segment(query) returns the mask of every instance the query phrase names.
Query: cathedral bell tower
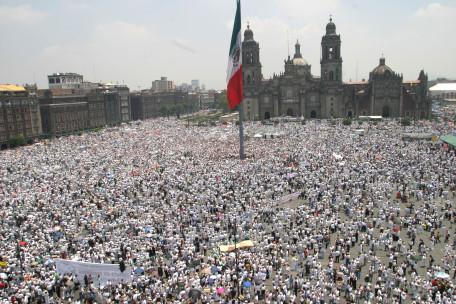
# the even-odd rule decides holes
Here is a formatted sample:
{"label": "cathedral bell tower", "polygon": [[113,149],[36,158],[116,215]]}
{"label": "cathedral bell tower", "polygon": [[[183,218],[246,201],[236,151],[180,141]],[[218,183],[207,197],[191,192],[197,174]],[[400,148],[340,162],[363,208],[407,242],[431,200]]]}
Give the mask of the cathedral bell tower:
{"label": "cathedral bell tower", "polygon": [[336,26],[333,22],[331,17],[329,22],[326,27],[326,35],[322,37],[321,48],[321,79],[323,83],[330,84],[337,84],[342,83],[342,68],[341,47],[341,42],[340,35],[336,35]]}
{"label": "cathedral bell tower", "polygon": [[261,119],[259,100],[259,91],[261,83],[263,79],[262,74],[262,67],[260,61],[259,44],[254,39],[253,32],[248,25],[244,33],[244,40],[242,44],[242,60],[244,92],[244,100],[242,103],[246,119],[251,120],[257,120]]}
{"label": "cathedral bell tower", "polygon": [[259,49],[259,44],[255,41],[253,36],[253,32],[248,25],[244,33],[244,40],[242,46],[243,73],[244,81],[244,86],[246,90],[249,90],[249,87],[253,87],[257,86],[261,83],[262,79],[262,73],[261,71],[262,67],[260,62]]}

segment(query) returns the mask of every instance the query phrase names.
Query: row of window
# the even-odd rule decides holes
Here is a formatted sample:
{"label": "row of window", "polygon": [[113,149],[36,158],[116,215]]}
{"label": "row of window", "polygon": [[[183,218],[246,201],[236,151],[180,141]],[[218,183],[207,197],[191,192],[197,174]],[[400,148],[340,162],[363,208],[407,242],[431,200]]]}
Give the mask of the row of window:
{"label": "row of window", "polygon": [[456,99],[456,92],[445,92],[447,93],[437,94],[436,97],[438,99]]}
{"label": "row of window", "polygon": [[69,78],[61,77],[63,78],[56,77],[58,78],[49,78],[49,83],[52,84],[69,83],[82,83],[82,78]]}
{"label": "row of window", "polygon": [[18,106],[22,106],[37,105],[37,104],[36,100],[25,99],[25,100],[18,99],[14,99],[12,100],[0,101],[0,107],[7,107]]}

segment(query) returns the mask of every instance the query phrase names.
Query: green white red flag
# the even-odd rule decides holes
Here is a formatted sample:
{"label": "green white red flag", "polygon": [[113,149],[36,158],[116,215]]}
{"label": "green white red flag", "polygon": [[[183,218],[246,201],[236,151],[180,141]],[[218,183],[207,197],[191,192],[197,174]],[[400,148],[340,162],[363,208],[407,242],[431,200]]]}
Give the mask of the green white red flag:
{"label": "green white red flag", "polygon": [[227,72],[227,94],[228,104],[230,109],[234,109],[242,102],[243,96],[243,84],[242,61],[242,47],[241,24],[241,11],[240,0],[237,0],[237,8],[232,35],[230,48],[229,52],[229,56]]}

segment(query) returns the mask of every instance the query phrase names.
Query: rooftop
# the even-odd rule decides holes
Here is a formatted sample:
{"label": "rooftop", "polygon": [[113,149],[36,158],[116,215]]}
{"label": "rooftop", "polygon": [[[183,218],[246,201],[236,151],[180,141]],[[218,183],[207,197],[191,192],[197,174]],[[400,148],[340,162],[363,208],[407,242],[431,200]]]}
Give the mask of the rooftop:
{"label": "rooftop", "polygon": [[67,73],[55,73],[51,75],[48,75],[48,77],[63,76],[77,76],[82,77],[82,75],[80,74],[69,72]]}
{"label": "rooftop", "polygon": [[348,82],[344,82],[344,84],[349,85],[365,85],[369,83],[366,81],[350,81]]}
{"label": "rooftop", "polygon": [[431,91],[456,91],[456,83],[439,83],[428,89]]}
{"label": "rooftop", "polygon": [[403,84],[421,84],[421,80],[405,80],[404,79]]}
{"label": "rooftop", "polygon": [[0,92],[24,92],[27,90],[22,86],[14,85],[10,84],[0,84]]}

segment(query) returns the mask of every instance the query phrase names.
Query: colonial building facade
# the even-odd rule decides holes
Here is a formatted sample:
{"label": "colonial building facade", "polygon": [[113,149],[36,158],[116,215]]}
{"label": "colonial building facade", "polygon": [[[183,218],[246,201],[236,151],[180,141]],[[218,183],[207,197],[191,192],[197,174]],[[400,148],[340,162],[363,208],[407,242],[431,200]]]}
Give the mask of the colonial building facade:
{"label": "colonial building facade", "polygon": [[2,148],[7,146],[9,140],[15,137],[22,136],[25,140],[29,141],[40,136],[42,131],[39,104],[37,98],[23,87],[15,85],[0,85],[0,145]]}
{"label": "colonial building facade", "polygon": [[336,26],[331,18],[326,27],[326,34],[322,37],[321,46],[321,77],[314,77],[311,72],[311,66],[302,56],[299,41],[295,46],[295,55],[284,60],[284,72],[278,74],[267,80],[263,79],[259,43],[254,40],[253,31],[248,27],[244,33],[243,50],[243,65],[245,98],[243,104],[244,112],[248,120],[261,120],[285,115],[289,116],[311,118],[333,118],[367,116],[400,117],[427,118],[430,112],[430,102],[427,97],[428,76],[421,70],[418,80],[408,81],[403,81],[403,77],[386,65],[385,58],[381,58],[379,64],[370,74],[368,81],[344,83],[342,77],[343,64],[341,46],[341,37],[336,32]]}
{"label": "colonial building facade", "polygon": [[116,125],[130,121],[131,109],[129,88],[125,86],[113,85],[98,85],[92,88],[76,89],[52,89],[39,92],[41,96],[39,97],[43,134],[47,136],[51,136],[69,134],[84,130]]}

